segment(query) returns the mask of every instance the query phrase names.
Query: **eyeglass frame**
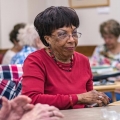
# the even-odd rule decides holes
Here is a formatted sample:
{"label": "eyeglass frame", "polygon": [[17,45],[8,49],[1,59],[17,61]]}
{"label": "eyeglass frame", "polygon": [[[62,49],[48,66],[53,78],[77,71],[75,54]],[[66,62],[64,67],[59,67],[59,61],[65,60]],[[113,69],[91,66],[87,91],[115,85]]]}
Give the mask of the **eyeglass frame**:
{"label": "eyeglass frame", "polygon": [[[65,34],[68,36],[65,36],[69,38],[65,40],[68,40],[72,35],[72,38],[76,40],[77,39],[81,37],[82,33],[78,32],[75,32],[81,36],[77,38],[73,37],[74,34],[68,35],[70,34]],[[54,35],[50,35],[53,36],[54,36],[58,38],[58,39],[62,39],[60,37],[65,35],[58,36]],[[64,37],[63,39],[65,39]]]}

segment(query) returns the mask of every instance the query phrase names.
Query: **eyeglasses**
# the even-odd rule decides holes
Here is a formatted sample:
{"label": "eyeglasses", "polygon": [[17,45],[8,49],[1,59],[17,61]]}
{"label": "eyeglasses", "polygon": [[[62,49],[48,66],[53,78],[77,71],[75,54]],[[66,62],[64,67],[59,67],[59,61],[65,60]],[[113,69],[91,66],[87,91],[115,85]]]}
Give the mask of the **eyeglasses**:
{"label": "eyeglasses", "polygon": [[[76,40],[81,37],[82,33],[77,32],[73,32],[75,33],[71,33],[73,34],[71,35],[64,33],[59,34],[58,33],[57,38],[63,40],[61,39],[68,40],[72,35],[73,39],[75,39]],[[56,36],[57,35],[50,35],[52,36]]]}

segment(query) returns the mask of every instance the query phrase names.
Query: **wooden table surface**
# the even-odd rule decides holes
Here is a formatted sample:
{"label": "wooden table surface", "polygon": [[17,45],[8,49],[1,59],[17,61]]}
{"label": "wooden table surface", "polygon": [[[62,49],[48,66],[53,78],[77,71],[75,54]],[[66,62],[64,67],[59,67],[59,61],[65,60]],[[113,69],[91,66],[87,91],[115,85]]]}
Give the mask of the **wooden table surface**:
{"label": "wooden table surface", "polygon": [[115,82],[115,84],[110,85],[106,85],[94,86],[93,89],[94,89],[101,92],[111,92],[112,96],[112,101],[115,102],[116,100],[115,90],[118,89],[120,89],[120,82]]}
{"label": "wooden table surface", "polygon": [[102,114],[101,109],[106,108],[108,110],[115,110],[115,111],[120,113],[120,106],[108,106],[106,107],[99,107],[89,108],[77,109],[65,110],[61,110],[61,112],[65,115],[64,119],[61,120],[104,120],[102,118]]}
{"label": "wooden table surface", "polygon": [[106,85],[94,86],[94,89],[98,91],[107,92],[113,91],[118,88],[120,88],[120,82],[116,82],[115,84],[110,85]]}

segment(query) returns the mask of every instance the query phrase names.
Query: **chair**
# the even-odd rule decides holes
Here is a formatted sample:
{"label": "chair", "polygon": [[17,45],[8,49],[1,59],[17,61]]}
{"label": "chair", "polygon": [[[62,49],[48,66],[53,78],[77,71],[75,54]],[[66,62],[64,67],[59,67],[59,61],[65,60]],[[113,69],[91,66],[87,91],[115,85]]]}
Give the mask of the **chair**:
{"label": "chair", "polygon": [[1,65],[2,61],[4,55],[2,54],[0,54],[0,63]]}
{"label": "chair", "polygon": [[21,79],[20,79],[23,73],[22,69],[22,65],[0,65],[0,96],[4,96],[8,99],[10,100],[11,99],[15,97],[19,94],[20,94],[21,88]]}

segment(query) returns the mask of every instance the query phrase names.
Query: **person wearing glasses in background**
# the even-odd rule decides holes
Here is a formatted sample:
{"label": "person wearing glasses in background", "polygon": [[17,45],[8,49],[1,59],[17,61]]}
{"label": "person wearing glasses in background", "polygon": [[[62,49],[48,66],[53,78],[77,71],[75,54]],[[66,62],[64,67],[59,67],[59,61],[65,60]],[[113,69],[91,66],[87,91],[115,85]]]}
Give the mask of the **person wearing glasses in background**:
{"label": "person wearing glasses in background", "polygon": [[[94,51],[92,57],[90,58],[91,66],[95,66],[99,65],[103,66],[105,65],[110,66],[116,69],[120,70],[120,44],[119,40],[120,32],[120,26],[119,22],[115,21],[117,20],[109,19],[111,20],[108,20],[104,22],[100,25],[100,31],[101,35],[104,40],[105,43],[102,45],[97,46]],[[119,100],[120,100],[120,89],[116,89],[116,99]],[[120,81],[120,76],[116,76],[118,77],[114,77],[114,80],[116,80]],[[112,97],[111,93],[107,92],[106,94],[111,98],[112,98]]]}
{"label": "person wearing glasses in background", "polygon": [[112,19],[108,20],[104,22],[100,25],[100,33],[102,37],[104,40],[105,44],[97,46],[94,51],[92,56],[90,60],[91,62],[91,64],[92,62],[94,66],[99,65],[111,65],[111,66],[116,68],[120,70],[120,44],[119,40],[120,32],[120,24],[115,20]]}
{"label": "person wearing glasses in background", "polygon": [[106,105],[110,102],[109,101],[108,97],[103,93],[99,93],[99,92],[93,90],[93,86],[92,75],[90,67],[88,58],[83,55],[74,51],[78,43],[78,39],[81,37],[81,33],[76,30],[79,26],[79,19],[74,9],[67,7],[62,7],[64,6],[55,7],[53,6],[46,9],[42,12],[37,15],[34,22],[35,27],[41,39],[41,40],[46,47],[46,48],[37,51],[29,55],[26,59],[23,65],[22,88],[22,94],[29,96],[32,100],[32,103],[35,104],[39,103],[52,105],[60,109],[67,109],[84,108],[87,103],[89,105],[97,102],[98,106]]}

